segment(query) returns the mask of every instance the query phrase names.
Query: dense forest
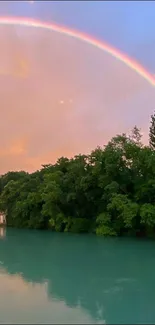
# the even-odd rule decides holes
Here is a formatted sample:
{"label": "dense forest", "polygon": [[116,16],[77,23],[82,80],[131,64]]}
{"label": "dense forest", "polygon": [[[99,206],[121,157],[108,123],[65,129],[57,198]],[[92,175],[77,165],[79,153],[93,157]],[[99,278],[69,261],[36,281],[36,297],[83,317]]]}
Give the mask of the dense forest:
{"label": "dense forest", "polygon": [[148,146],[141,144],[142,137],[139,129],[135,125],[130,135],[122,134],[112,138],[107,145],[102,148],[98,147],[88,155],[78,155],[70,159],[63,157],[58,159],[55,164],[43,165],[41,169],[31,174],[23,171],[17,172],[10,172],[0,177],[0,211],[5,212],[8,226],[21,228],[44,229],[49,229],[59,232],[87,232],[105,236],[123,236],[121,235],[155,237],[155,114],[151,116]]}

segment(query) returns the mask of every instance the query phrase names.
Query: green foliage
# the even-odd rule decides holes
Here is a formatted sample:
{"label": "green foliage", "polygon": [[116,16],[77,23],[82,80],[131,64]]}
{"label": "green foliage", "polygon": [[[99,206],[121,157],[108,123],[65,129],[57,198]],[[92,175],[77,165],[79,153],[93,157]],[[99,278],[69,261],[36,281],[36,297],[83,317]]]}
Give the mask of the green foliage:
{"label": "green foliage", "polygon": [[31,174],[24,172],[10,172],[0,177],[0,211],[5,212],[8,226],[17,227],[22,227],[36,229],[49,229],[59,232],[67,232],[80,233],[91,232],[101,236],[114,236],[143,234],[147,236],[154,236],[155,232],[155,131],[155,117],[152,116],[150,132],[150,146],[142,146],[140,130],[135,126],[129,136],[122,134],[112,138],[107,145],[102,148],[98,147],[88,155],[78,155],[71,159],[65,157],[61,157],[56,164],[43,165],[41,169]]}
{"label": "green foliage", "polygon": [[155,114],[151,115],[151,123],[149,131],[149,141],[150,149],[151,147],[154,151],[155,147]]}
{"label": "green foliage", "polygon": [[124,228],[132,228],[134,218],[136,218],[138,211],[138,204],[128,199],[127,195],[117,194],[115,195],[113,195],[110,202],[107,207],[108,212],[110,213],[112,217],[115,221],[119,220],[120,227]]}
{"label": "green foliage", "polygon": [[99,236],[115,236],[117,235],[115,231],[111,228],[108,226],[105,225],[101,225],[97,227],[96,230],[96,234]]}
{"label": "green foliage", "polygon": [[111,223],[111,219],[110,214],[109,214],[105,212],[104,212],[100,214],[99,215],[96,219],[96,226],[97,224],[96,230],[96,234],[100,236],[116,236],[116,232],[115,231],[112,227]]}
{"label": "green foliage", "polygon": [[155,205],[149,204],[150,203],[146,203],[142,205],[140,210],[141,222],[142,223],[150,227],[154,227],[155,225]]}

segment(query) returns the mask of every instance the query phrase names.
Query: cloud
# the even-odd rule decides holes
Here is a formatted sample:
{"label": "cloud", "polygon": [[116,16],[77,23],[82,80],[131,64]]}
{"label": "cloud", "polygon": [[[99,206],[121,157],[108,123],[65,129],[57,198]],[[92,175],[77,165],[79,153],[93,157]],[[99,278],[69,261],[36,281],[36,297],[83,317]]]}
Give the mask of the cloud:
{"label": "cloud", "polygon": [[[133,71],[113,57],[85,43],[56,33],[38,29],[20,27],[0,26],[1,59],[0,64],[0,105],[1,109],[0,130],[0,172],[23,169],[30,171],[40,167],[44,163],[54,162],[60,156],[64,155],[71,156],[75,154],[88,152],[96,146],[105,144],[114,134],[127,131],[136,124],[142,128],[143,132],[147,134],[149,119],[155,105],[155,89]],[[16,73],[16,69],[22,70],[24,64],[27,70],[26,74]],[[1,69],[7,70],[7,74],[1,73]]]}
{"label": "cloud", "polygon": [[[56,323],[61,323],[59,324],[68,323],[68,319],[71,323],[75,322],[78,323],[93,324],[95,320],[91,316],[89,313],[80,306],[71,307],[67,306],[67,305],[63,299],[59,300],[55,299],[48,299],[48,289],[49,283],[45,281],[42,283],[25,282],[21,274],[11,275],[6,272],[5,268],[0,268],[0,278],[1,294],[0,298],[1,312],[1,321],[5,323],[19,324],[23,322],[23,319],[26,319],[28,324],[34,323],[38,323],[42,324],[46,321],[47,324]],[[104,320],[102,320],[103,325]]]}

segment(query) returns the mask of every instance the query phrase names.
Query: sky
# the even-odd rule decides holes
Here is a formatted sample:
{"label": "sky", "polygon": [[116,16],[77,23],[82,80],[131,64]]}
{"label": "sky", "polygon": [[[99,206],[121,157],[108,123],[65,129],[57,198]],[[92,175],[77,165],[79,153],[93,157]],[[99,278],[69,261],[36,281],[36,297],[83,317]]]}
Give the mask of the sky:
{"label": "sky", "polygon": [[[1,109],[0,132],[0,174],[12,170],[26,170],[31,171],[40,168],[42,164],[53,162],[59,157],[63,155],[70,157],[79,153],[87,153],[98,145],[103,146],[113,136],[118,133],[127,132],[136,124],[141,128],[146,143],[150,116],[153,112],[155,105],[155,88],[130,68],[109,54],[83,42],[59,33],[38,28],[18,26],[8,26],[0,24],[0,42],[1,46],[0,61],[0,103]],[[45,22],[58,24],[87,34],[96,39],[107,43],[137,61],[153,76],[155,72],[155,2],[143,1],[61,1],[34,1],[33,5],[29,1],[17,2],[1,1],[0,6],[0,17],[16,17],[36,19]]]}

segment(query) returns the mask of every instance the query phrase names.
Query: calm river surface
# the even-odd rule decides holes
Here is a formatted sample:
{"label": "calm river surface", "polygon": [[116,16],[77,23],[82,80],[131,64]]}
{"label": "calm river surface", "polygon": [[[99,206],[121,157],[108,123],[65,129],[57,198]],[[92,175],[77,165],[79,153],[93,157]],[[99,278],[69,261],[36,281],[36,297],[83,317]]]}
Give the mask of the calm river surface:
{"label": "calm river surface", "polygon": [[10,229],[6,231],[6,236],[1,233],[0,246],[0,323],[59,323],[90,324],[94,323],[107,324],[114,324],[155,323],[155,242],[150,241],[127,239],[110,239],[98,238],[92,235],[84,235],[62,234],[47,232],[16,230]]}

